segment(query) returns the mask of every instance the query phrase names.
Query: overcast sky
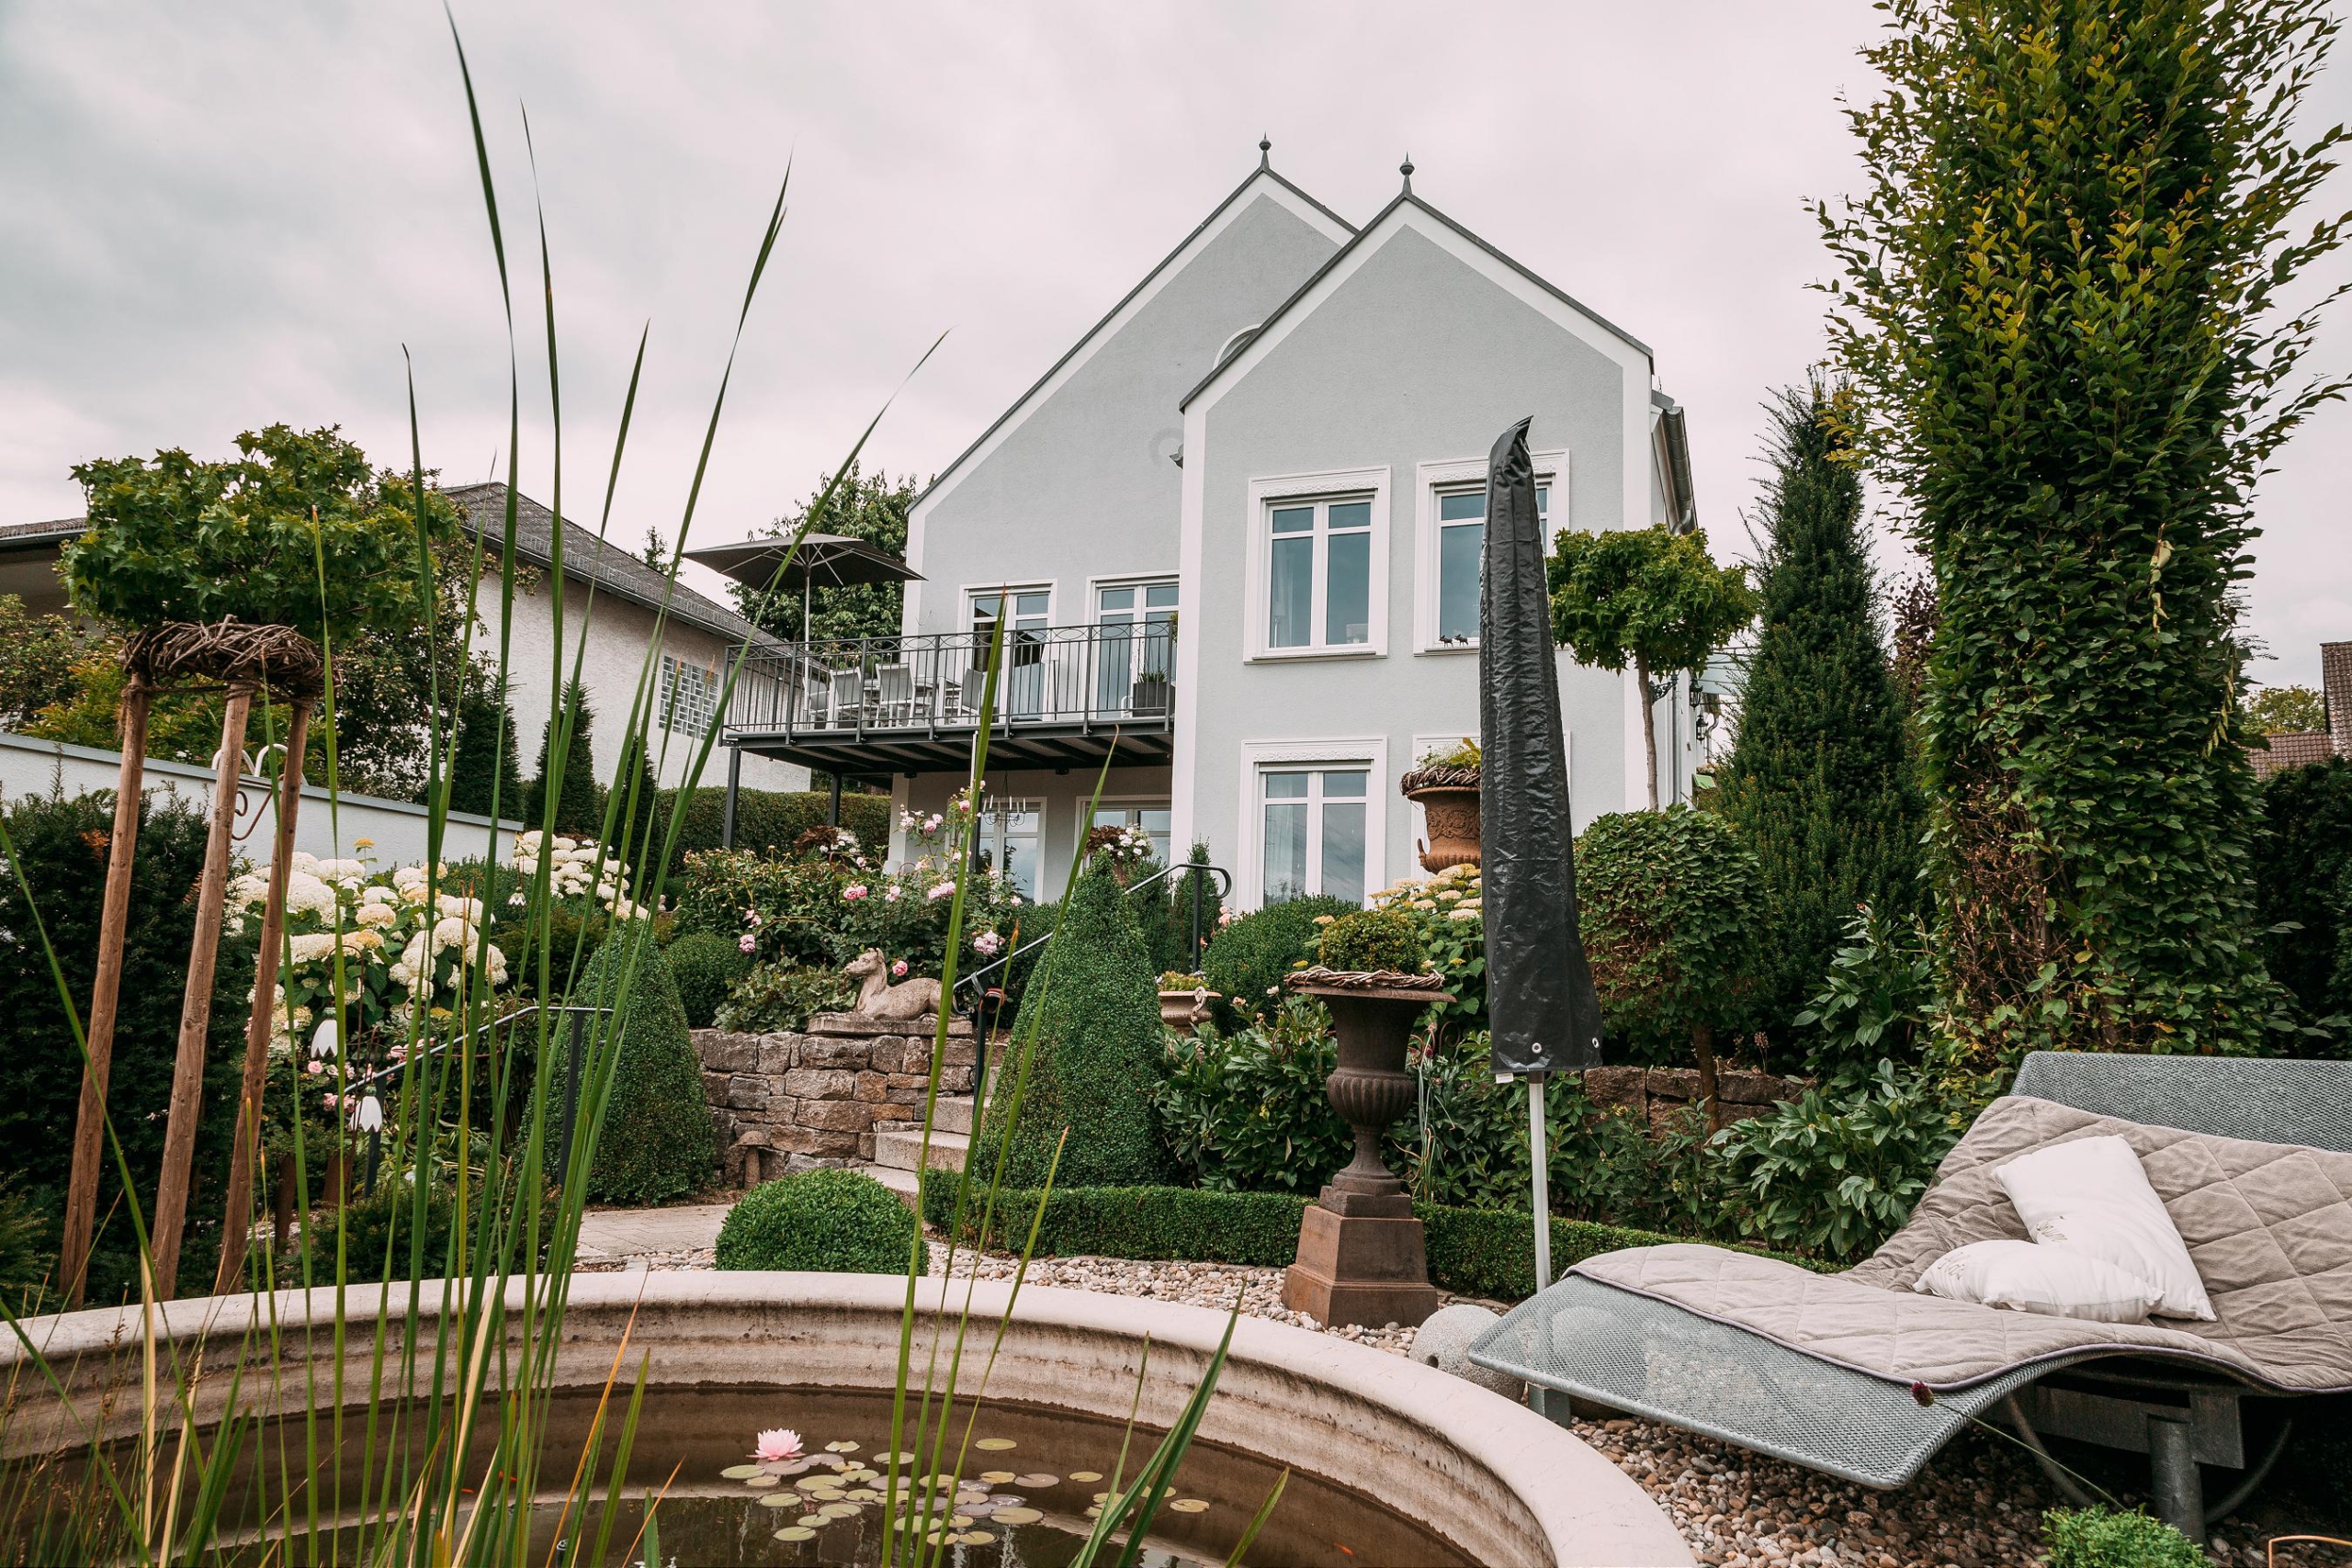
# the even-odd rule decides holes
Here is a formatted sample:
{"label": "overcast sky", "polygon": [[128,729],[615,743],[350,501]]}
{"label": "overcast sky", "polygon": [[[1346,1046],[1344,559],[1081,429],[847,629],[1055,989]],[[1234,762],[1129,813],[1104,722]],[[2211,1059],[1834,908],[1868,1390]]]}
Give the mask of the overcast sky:
{"label": "overcast sky", "polygon": [[[1655,347],[1662,385],[1688,407],[1700,511],[1721,556],[1744,554],[1764,396],[1819,357],[1823,251],[1805,203],[1859,186],[1839,97],[1871,91],[1858,51],[1877,23],[1863,0],[1695,4],[992,6],[489,5],[457,5],[493,151],[523,321],[525,490],[550,500],[551,457],[531,197],[517,105],[529,108],[554,255],[565,416],[565,511],[593,524],[637,333],[652,322],[645,383],[623,470],[614,536],[635,547],[650,523],[674,531],[753,248],[789,157],[791,214],[742,346],[693,542],[742,537],[800,501],[943,330],[949,338],[883,421],[869,462],[926,477],[958,453],[1251,168],[1262,130],[1280,171],[1355,222],[1386,202],[1408,151],[1423,197]],[[452,483],[485,478],[506,436],[506,340],[454,54],[437,6],[405,0],[355,6],[0,4],[0,522],[76,514],[71,463],[174,446],[219,456],[245,427],[338,423],[381,462],[407,462],[401,345],[413,353],[425,458]],[[2343,542],[2352,415],[2339,403],[2315,420],[2263,488],[2252,626],[2277,656],[2259,679],[2314,681],[2319,640],[2352,637],[2352,552]],[[2351,61],[2324,78],[2314,117],[2352,118]],[[2352,360],[2352,322],[2340,311],[2317,347],[2324,366]]]}

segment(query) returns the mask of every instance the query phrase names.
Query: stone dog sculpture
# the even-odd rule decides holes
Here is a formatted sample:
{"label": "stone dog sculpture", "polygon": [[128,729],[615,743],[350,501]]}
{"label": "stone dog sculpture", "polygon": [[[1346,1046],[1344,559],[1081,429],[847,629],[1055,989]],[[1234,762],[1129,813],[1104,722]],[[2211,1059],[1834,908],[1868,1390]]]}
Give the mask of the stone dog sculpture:
{"label": "stone dog sculpture", "polygon": [[935,978],[915,977],[893,986],[888,978],[888,965],[885,955],[878,948],[862,952],[843,968],[844,975],[861,981],[861,989],[852,1010],[857,1016],[899,1021],[935,1016],[941,1005],[940,983]]}

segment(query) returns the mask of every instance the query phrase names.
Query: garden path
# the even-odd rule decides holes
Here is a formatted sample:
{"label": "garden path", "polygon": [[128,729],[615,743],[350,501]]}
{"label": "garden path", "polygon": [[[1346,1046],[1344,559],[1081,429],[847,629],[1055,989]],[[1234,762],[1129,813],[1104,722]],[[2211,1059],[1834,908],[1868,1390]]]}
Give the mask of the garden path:
{"label": "garden path", "polygon": [[582,1218],[576,1258],[584,1271],[604,1271],[632,1267],[710,1267],[718,1232],[732,1203],[699,1203],[656,1208],[589,1210]]}

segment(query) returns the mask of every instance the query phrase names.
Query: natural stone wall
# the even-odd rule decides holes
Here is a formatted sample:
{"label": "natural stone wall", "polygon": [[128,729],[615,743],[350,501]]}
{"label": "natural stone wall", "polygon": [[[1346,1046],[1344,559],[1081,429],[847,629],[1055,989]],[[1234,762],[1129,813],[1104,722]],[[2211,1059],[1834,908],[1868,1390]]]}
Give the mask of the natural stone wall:
{"label": "natural stone wall", "polygon": [[[1662,1126],[1676,1112],[1699,1100],[1699,1075],[1695,1068],[1645,1068],[1635,1066],[1604,1066],[1586,1069],[1582,1075],[1585,1096],[1597,1107],[1624,1109],[1644,1119],[1653,1129]],[[1809,1081],[1786,1078],[1760,1072],[1724,1069],[1717,1074],[1717,1090],[1724,1123],[1765,1115],[1776,1101],[1798,1100],[1812,1085]]]}
{"label": "natural stone wall", "polygon": [[[884,1021],[849,1013],[812,1016],[807,1031],[752,1034],[709,1030],[693,1032],[728,1186],[749,1186],[795,1169],[847,1163],[858,1156],[874,1123],[917,1120],[928,1085],[934,1032],[928,1021]],[[962,1094],[970,1089],[974,1045],[969,1020],[952,1019],[941,1081],[942,1093]]]}

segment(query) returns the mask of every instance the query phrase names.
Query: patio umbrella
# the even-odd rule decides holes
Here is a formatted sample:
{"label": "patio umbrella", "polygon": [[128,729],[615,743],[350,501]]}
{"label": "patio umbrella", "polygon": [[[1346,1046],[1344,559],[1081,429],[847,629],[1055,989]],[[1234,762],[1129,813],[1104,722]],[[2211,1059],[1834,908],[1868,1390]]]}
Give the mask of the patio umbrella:
{"label": "patio umbrella", "polygon": [[1537,509],[1525,419],[1501,434],[1490,454],[1480,610],[1481,878],[1493,1071],[1523,1077],[1529,1085],[1538,1289],[1549,1284],[1548,1181],[1544,1104],[1545,1080],[1550,1073],[1600,1065],[1600,1011],[1578,927],[1567,774],[1546,572],[1544,528]]}
{"label": "patio umbrella", "polygon": [[756,590],[799,587],[803,594],[803,641],[808,639],[813,586],[839,587],[922,580],[922,575],[899,559],[865,541],[848,536],[813,532],[804,536],[795,552],[788,535],[686,550],[686,558]]}

